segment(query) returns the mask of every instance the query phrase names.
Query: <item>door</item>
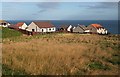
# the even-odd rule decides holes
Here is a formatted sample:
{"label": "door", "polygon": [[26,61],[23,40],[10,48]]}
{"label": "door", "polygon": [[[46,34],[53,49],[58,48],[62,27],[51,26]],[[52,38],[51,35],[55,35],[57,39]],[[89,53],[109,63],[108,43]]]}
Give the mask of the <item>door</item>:
{"label": "door", "polygon": [[35,29],[32,29],[32,32],[35,32]]}

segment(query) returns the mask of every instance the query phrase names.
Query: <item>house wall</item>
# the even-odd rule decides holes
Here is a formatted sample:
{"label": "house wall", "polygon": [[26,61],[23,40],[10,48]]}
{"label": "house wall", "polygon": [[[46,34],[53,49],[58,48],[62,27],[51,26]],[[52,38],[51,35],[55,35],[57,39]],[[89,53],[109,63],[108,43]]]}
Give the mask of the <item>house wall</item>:
{"label": "house wall", "polygon": [[78,33],[84,33],[84,30],[82,29],[78,26],[74,28],[73,31],[73,32]]}
{"label": "house wall", "polygon": [[42,32],[55,32],[56,30],[56,28],[54,27],[50,28],[41,28],[39,29],[41,33]]}
{"label": "house wall", "polygon": [[97,33],[97,29],[94,27],[90,25],[86,28],[89,29],[91,33]]}
{"label": "house wall", "polygon": [[35,32],[55,32],[56,30],[56,28],[55,27],[49,28],[40,28],[35,24],[32,22],[27,28],[26,30],[32,32],[32,30],[33,28]]}
{"label": "house wall", "polygon": [[[0,26],[4,27],[8,27],[10,24],[5,22],[4,23],[0,23]],[[5,25],[2,24],[6,23],[5,24]]]}
{"label": "house wall", "polygon": [[98,34],[107,34],[107,30],[103,28],[99,28],[97,31]]}
{"label": "house wall", "polygon": [[56,28],[54,27],[50,28],[47,28],[47,32],[55,32],[56,30]]}
{"label": "house wall", "polygon": [[85,30],[85,33],[89,33],[91,31],[89,30]]}
{"label": "house wall", "polygon": [[34,29],[34,32],[41,32],[39,27],[35,24],[33,22],[27,27],[26,31],[28,31],[32,32],[32,29]]}
{"label": "house wall", "polygon": [[18,28],[21,29],[25,30],[27,26],[25,23],[20,27]]}

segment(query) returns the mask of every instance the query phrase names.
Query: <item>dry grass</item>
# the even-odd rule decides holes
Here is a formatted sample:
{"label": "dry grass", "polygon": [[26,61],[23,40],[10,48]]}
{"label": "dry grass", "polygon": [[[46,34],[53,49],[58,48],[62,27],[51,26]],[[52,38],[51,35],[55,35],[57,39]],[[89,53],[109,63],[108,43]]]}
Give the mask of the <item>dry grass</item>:
{"label": "dry grass", "polygon": [[[35,37],[30,36],[30,37],[27,36],[17,37],[22,40],[15,39],[12,38],[8,39],[3,39],[2,55],[3,59],[2,60],[3,64],[4,64],[10,67],[11,69],[16,70],[22,70],[28,74],[35,75],[99,75],[103,74],[114,75],[118,74],[118,65],[120,64],[112,64],[111,62],[107,61],[108,59],[113,57],[113,54],[118,54],[118,51],[112,47],[114,47],[119,41],[115,38],[117,37],[113,37],[94,35],[89,35],[71,34],[50,34],[52,35],[47,35],[33,36]],[[103,69],[101,68],[99,69],[98,67],[100,66],[96,65],[91,65],[92,62],[98,62],[102,64]],[[106,47],[103,46],[104,42],[110,43],[111,44],[110,46]],[[93,68],[89,67],[92,66],[93,66]],[[112,45],[114,43],[115,45]]]}

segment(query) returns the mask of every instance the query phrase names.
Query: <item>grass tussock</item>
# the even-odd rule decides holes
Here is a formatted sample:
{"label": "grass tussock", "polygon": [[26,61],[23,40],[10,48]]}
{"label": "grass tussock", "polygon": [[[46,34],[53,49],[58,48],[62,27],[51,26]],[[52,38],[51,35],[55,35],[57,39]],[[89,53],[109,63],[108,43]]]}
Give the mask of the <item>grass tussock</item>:
{"label": "grass tussock", "polygon": [[3,59],[2,60],[3,64],[7,66],[11,69],[18,70],[25,70],[23,71],[27,74],[36,75],[103,75],[101,74],[110,75],[117,75],[118,73],[118,69],[119,61],[117,60],[119,57],[117,47],[119,45],[120,41],[114,36],[109,37],[109,36],[89,35],[72,34],[68,33],[69,34],[64,34],[60,33],[62,34],[49,34],[30,36],[23,36],[7,38],[3,39],[2,54]]}

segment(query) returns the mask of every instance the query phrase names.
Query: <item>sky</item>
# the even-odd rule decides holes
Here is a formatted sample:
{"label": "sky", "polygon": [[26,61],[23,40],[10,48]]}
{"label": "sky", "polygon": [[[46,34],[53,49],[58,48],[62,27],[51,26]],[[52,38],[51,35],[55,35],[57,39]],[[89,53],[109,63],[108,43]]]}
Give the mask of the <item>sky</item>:
{"label": "sky", "polygon": [[[0,17],[0,19],[7,20],[117,20],[118,18],[118,2],[56,2],[59,0],[57,0],[54,2],[48,2],[50,1],[46,2],[9,2],[10,1],[8,0],[8,2],[5,2],[0,3],[0,5],[3,5],[1,6],[0,7],[0,13],[2,13]],[[20,1],[22,0],[17,0]],[[104,0],[106,1],[108,0]]]}
{"label": "sky", "polygon": [[3,2],[116,2],[120,1],[120,0],[0,0]]}

